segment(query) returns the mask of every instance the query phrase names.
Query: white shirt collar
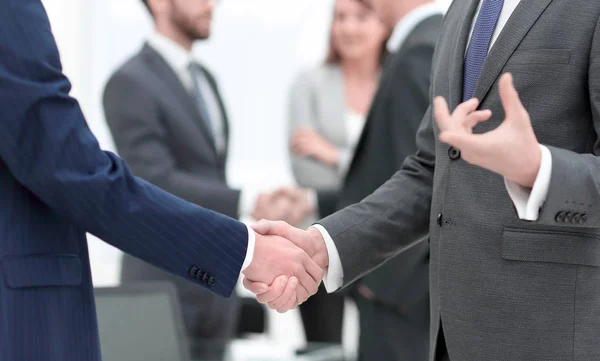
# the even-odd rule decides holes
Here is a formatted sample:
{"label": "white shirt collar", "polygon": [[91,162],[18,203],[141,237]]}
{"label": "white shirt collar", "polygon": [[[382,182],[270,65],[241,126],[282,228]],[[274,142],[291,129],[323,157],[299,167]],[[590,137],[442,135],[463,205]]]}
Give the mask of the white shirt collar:
{"label": "white shirt collar", "polygon": [[149,38],[148,42],[165,60],[173,69],[177,73],[183,70],[186,70],[189,64],[193,61],[195,61],[193,55],[183,47],[170,39],[155,31]]}
{"label": "white shirt collar", "polygon": [[386,47],[390,53],[394,53],[401,47],[408,36],[415,28],[416,26],[429,17],[440,14],[444,14],[444,8],[435,2],[433,3],[428,3],[413,10],[401,18],[395,26],[391,35],[387,42]]}

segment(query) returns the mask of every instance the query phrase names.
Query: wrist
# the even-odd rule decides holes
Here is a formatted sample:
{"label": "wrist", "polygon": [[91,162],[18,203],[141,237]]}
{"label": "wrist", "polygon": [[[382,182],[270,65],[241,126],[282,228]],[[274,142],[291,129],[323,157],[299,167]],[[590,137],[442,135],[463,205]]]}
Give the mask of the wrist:
{"label": "wrist", "polygon": [[322,235],[316,228],[310,227],[307,231],[313,244],[312,243],[313,254],[310,255],[314,262],[320,267],[324,269],[329,266],[329,257],[326,245]]}
{"label": "wrist", "polygon": [[535,148],[531,151],[530,165],[523,168],[526,169],[526,173],[514,181],[524,187],[529,188],[533,188],[534,183],[538,176],[541,165],[542,154],[539,144],[536,144]]}

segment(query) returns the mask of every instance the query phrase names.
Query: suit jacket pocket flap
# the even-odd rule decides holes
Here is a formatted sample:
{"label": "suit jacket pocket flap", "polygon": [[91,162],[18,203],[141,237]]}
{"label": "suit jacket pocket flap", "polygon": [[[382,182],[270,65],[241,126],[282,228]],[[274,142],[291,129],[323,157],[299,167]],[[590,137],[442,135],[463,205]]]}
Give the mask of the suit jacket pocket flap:
{"label": "suit jacket pocket flap", "polygon": [[514,52],[510,59],[510,63],[515,64],[568,64],[570,61],[571,53],[571,49],[525,49],[521,50],[518,50]]}
{"label": "suit jacket pocket flap", "polygon": [[81,261],[78,255],[64,254],[51,254],[47,255],[11,256],[5,258],[2,266],[6,284],[10,288],[41,287],[46,286],[74,286],[82,284],[82,266]]}
{"label": "suit jacket pocket flap", "polygon": [[504,259],[521,261],[540,262],[558,263],[600,267],[600,237],[594,234],[576,233],[558,231],[556,232],[548,231],[516,229],[505,229],[503,232],[502,255]]}
{"label": "suit jacket pocket flap", "polygon": [[568,64],[571,59],[571,49],[525,49],[523,50],[518,50],[514,52],[510,59],[510,63],[515,64]]}

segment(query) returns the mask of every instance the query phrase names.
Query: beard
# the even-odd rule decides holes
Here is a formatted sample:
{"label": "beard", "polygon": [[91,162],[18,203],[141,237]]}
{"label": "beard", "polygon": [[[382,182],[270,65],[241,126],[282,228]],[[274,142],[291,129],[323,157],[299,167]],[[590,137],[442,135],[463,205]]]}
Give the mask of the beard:
{"label": "beard", "polygon": [[172,18],[173,24],[178,28],[179,32],[192,41],[209,39],[210,35],[210,18],[194,18],[182,11],[175,8]]}

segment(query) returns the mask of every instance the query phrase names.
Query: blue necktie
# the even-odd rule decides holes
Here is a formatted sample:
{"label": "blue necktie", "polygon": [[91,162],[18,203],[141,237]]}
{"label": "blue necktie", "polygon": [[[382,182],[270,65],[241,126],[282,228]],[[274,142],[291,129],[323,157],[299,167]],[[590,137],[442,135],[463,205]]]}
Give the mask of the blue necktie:
{"label": "blue necktie", "polygon": [[487,56],[491,40],[504,4],[504,0],[484,0],[476,21],[466,55],[464,66],[463,95],[463,101],[466,101],[473,97],[476,85],[478,79],[485,60]]}
{"label": "blue necktie", "polygon": [[203,71],[199,65],[195,63],[189,63],[189,69],[192,77],[194,89],[194,97],[197,103],[199,112],[202,119],[201,121],[205,122],[210,132],[209,136],[214,139],[214,130],[208,108],[201,91],[199,81],[199,77],[203,76]]}

